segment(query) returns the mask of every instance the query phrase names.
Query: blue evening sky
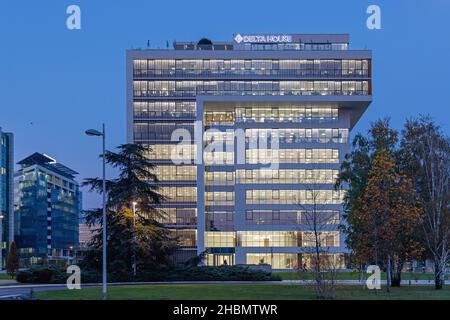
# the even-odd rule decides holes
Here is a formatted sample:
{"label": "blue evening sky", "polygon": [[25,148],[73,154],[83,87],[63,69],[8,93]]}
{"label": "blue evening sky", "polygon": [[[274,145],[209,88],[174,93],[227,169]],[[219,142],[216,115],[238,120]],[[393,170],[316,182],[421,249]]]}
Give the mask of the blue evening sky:
{"label": "blue evening sky", "polygon": [[[4,131],[14,131],[17,161],[36,151],[49,154],[62,163],[80,172],[79,178],[98,176],[101,171],[99,158],[100,141],[83,135],[86,128],[99,128],[104,121],[107,125],[109,149],[125,142],[125,49],[130,48],[146,48],[148,39],[154,48],[163,48],[174,40],[196,40],[205,37],[215,40],[231,40],[233,33],[349,33],[353,49],[373,49],[373,102],[355,129],[365,131],[371,122],[379,117],[390,116],[394,127],[400,128],[406,118],[421,113],[429,113],[449,134],[450,52],[450,0],[341,0],[288,1],[284,0],[171,1],[129,0],[69,0],[3,0],[0,5],[0,125]],[[380,5],[382,14],[382,30],[368,30],[366,26],[366,8],[371,4]],[[82,29],[71,31],[66,28],[66,8],[72,4],[80,5],[82,15]],[[98,197],[84,193],[84,208],[99,206]]]}

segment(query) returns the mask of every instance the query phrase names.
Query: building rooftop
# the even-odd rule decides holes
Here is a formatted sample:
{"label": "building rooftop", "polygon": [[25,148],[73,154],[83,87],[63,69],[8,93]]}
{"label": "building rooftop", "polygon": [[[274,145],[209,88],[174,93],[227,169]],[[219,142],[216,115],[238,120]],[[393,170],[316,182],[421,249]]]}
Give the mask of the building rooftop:
{"label": "building rooftop", "polygon": [[[166,49],[158,49],[146,48],[143,50],[159,50],[170,51],[174,50],[189,51],[195,50],[228,51],[291,51],[295,50],[300,51],[340,51],[349,49],[349,34],[266,34],[268,33],[254,34],[237,33],[232,35],[231,39],[227,41],[214,40],[206,38],[202,38],[194,41],[173,41],[173,47],[169,49],[169,42]],[[138,51],[143,49],[134,49]]]}
{"label": "building rooftop", "polygon": [[205,38],[203,38],[198,41],[175,41],[172,47],[176,50],[309,50],[313,51],[324,50],[347,50],[349,42],[349,34],[244,34],[238,33],[233,35],[232,41],[215,41]]}
{"label": "building rooftop", "polygon": [[57,162],[56,160],[45,154],[36,152],[31,155],[16,163],[22,166],[22,168],[34,165],[39,165],[50,170],[55,172],[63,176],[73,179],[73,177],[79,173]]}

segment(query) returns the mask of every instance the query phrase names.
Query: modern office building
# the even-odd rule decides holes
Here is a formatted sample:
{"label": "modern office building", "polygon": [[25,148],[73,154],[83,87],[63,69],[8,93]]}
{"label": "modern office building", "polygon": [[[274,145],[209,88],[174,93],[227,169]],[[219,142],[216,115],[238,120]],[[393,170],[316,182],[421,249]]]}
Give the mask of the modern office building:
{"label": "modern office building", "polygon": [[82,215],[80,215],[79,222],[79,244],[74,257],[75,261],[74,263],[76,264],[82,261],[89,250],[89,244],[92,239],[96,233],[100,225],[94,224],[96,225],[89,225],[86,220],[86,218]]}
{"label": "modern office building", "polygon": [[80,217],[79,226],[79,248],[80,250],[84,250],[88,248],[89,247],[89,243],[92,239],[95,234],[95,230],[99,228],[101,226],[97,225],[91,226],[86,222],[84,217]]}
{"label": "modern office building", "polygon": [[149,145],[152,149],[148,156],[157,164],[156,172],[161,182],[161,190],[168,198],[161,208],[168,214],[165,222],[180,239],[180,260],[207,250],[206,265],[270,263],[274,269],[291,269],[311,265],[314,230],[318,231],[323,258],[344,268],[344,255],[348,252],[338,226],[342,222],[342,201],[345,190],[334,190],[334,182],[345,155],[349,150],[348,134],[371,102],[371,50],[350,50],[348,34],[265,34],[257,35],[235,34],[232,41],[218,42],[202,39],[197,42],[175,42],[173,49],[161,50],[145,49],[127,51],[127,142]]}
{"label": "modern office building", "polygon": [[10,244],[14,239],[14,200],[13,195],[14,191],[13,182],[14,162],[13,158],[14,150],[14,139],[12,133],[3,132],[0,126],[0,271],[5,263],[5,258]]}
{"label": "modern office building", "polygon": [[79,245],[79,217],[81,206],[81,195],[78,184],[74,179],[77,172],[63,165],[47,155],[39,153],[35,153],[17,163],[22,167],[14,176],[15,190],[16,239],[22,262],[25,265],[37,263],[43,259],[57,263],[69,260]]}

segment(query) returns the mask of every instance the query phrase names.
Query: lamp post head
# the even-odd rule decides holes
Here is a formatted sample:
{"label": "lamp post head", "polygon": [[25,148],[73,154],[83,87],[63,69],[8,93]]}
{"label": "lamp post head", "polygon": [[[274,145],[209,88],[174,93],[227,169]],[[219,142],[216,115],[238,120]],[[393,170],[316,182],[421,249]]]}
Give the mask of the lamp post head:
{"label": "lamp post head", "polygon": [[89,129],[85,131],[86,135],[91,136],[103,136],[103,133],[97,130],[93,129]]}

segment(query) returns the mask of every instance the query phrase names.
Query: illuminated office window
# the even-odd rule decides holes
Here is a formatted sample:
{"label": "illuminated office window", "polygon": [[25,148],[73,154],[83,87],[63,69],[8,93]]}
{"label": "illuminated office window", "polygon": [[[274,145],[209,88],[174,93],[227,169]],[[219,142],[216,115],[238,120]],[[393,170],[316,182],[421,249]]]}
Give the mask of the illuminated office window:
{"label": "illuminated office window", "polygon": [[204,161],[205,165],[230,165],[234,164],[234,153],[232,152],[204,152]]}
{"label": "illuminated office window", "polygon": [[339,171],[330,169],[281,169],[277,170],[269,169],[258,169],[250,170],[238,169],[236,172],[236,183],[247,184],[288,184],[303,183],[301,184],[314,183],[335,183],[337,176],[338,178]]}
{"label": "illuminated office window", "polygon": [[322,231],[318,232],[318,239],[316,243],[315,232],[304,231],[302,235],[302,247],[314,247],[318,246],[323,247],[339,247],[339,242],[340,240],[338,231]]}
{"label": "illuminated office window", "polygon": [[161,217],[157,221],[164,224],[183,225],[195,225],[197,222],[197,208],[160,208],[158,209],[161,213]]}
{"label": "illuminated office window", "polygon": [[183,247],[195,247],[197,244],[197,230],[191,229],[170,229],[171,235],[177,239],[178,245],[178,246]]}
{"label": "illuminated office window", "polygon": [[286,163],[339,163],[339,149],[251,149],[246,151],[246,162],[250,164]]}
{"label": "illuminated office window", "polygon": [[177,129],[184,129],[189,133],[192,138],[194,135],[194,123],[183,123],[167,122],[163,123],[159,122],[155,123],[143,122],[134,122],[134,138],[136,141],[140,141],[144,143],[149,141],[153,141],[157,142],[162,141],[170,141],[172,137],[172,133]]}
{"label": "illuminated office window", "polygon": [[[257,75],[272,75],[306,77],[368,77],[368,59],[362,59],[254,59],[250,60],[238,59],[225,60],[221,59],[204,60],[200,59],[193,60],[183,59],[176,60],[172,59],[134,59],[133,63],[134,77],[155,77],[162,76],[166,77],[175,76],[189,76],[193,77],[208,76]],[[257,43],[249,48],[260,50],[347,50],[347,44],[305,44],[292,43],[288,44],[259,45]]]}
{"label": "illuminated office window", "polygon": [[238,241],[238,246],[241,247],[294,247],[298,246],[297,232],[293,231],[237,231]]}
{"label": "illuminated office window", "polygon": [[246,264],[251,264],[256,265],[263,264],[267,264],[271,265],[273,269],[292,269],[297,266],[297,254],[287,253],[246,253]]}
{"label": "illuminated office window", "polygon": [[133,101],[134,115],[135,119],[143,119],[166,118],[194,118],[196,115],[196,105],[194,101]]}
{"label": "illuminated office window", "polygon": [[216,186],[234,185],[234,172],[205,172],[205,185]]}
{"label": "illuminated office window", "polygon": [[236,122],[275,122],[273,123],[282,122],[291,122],[295,123],[310,122],[325,122],[338,120],[338,109],[330,107],[310,107],[296,106],[267,107],[256,106],[254,107],[240,107],[236,108]]}
{"label": "illuminated office window", "polygon": [[215,206],[213,205],[221,206],[234,205],[234,192],[205,192],[205,205],[208,206]]}
{"label": "illuminated office window", "polygon": [[220,247],[235,247],[236,245],[236,237],[235,232],[205,232],[205,247],[209,248]]}
{"label": "illuminated office window", "polygon": [[323,226],[324,225],[334,225],[339,224],[339,211],[335,210],[316,210],[313,212],[301,210],[246,210],[246,216],[245,223],[249,225],[301,225],[310,226],[313,222],[317,225]]}
{"label": "illuminated office window", "polygon": [[247,143],[255,142],[259,140],[268,141],[274,139],[282,143],[347,143],[348,137],[348,129],[330,129],[326,128],[320,129],[290,129],[246,129],[245,134]]}
{"label": "illuminated office window", "polygon": [[325,269],[344,269],[346,268],[344,255],[339,253],[320,253],[318,260],[316,254],[304,253],[302,256],[302,263],[305,264],[307,269],[311,269],[315,267],[319,259],[321,265]]}
{"label": "illuminated office window", "polygon": [[206,230],[211,231],[230,231],[234,230],[234,211],[205,211],[206,221]]}
{"label": "illuminated office window", "polygon": [[182,144],[184,145],[176,144],[153,144],[148,146],[150,149],[146,155],[148,159],[155,160],[168,160],[183,161],[189,163],[195,161],[196,151],[196,144]]}
{"label": "illuminated office window", "polygon": [[185,97],[201,95],[306,95],[368,95],[368,81],[218,81],[204,81],[200,80],[194,81],[167,81],[155,80],[149,81],[135,80],[133,86],[135,97]]}
{"label": "illuminated office window", "polygon": [[326,190],[246,190],[246,204],[290,204],[294,205],[305,204],[341,204],[344,195],[344,191]]}
{"label": "illuminated office window", "polygon": [[197,188],[195,187],[160,187],[158,191],[166,197],[166,202],[196,202],[197,200]]}
{"label": "illuminated office window", "polygon": [[154,170],[154,172],[157,177],[161,182],[170,181],[197,181],[197,173],[196,166],[168,165],[157,165]]}

